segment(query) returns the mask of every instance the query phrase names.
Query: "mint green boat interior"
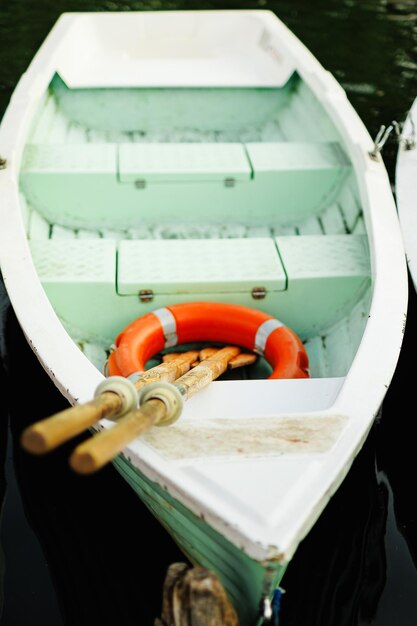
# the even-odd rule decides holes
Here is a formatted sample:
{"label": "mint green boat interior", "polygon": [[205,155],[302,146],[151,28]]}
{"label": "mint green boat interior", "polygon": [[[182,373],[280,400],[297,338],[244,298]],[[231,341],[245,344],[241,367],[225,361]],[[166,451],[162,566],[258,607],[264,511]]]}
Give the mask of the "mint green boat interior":
{"label": "mint green boat interior", "polygon": [[[369,314],[372,285],[371,260],[356,173],[351,163],[346,146],[322,105],[299,75],[295,72],[283,87],[71,88],[56,74],[36,112],[22,157],[19,182],[22,212],[34,264],[48,298],[67,331],[87,357],[102,373],[117,334],[139,316],[161,307],[182,302],[204,300],[241,304],[265,311],[293,329],[303,341],[308,354],[311,379],[345,377],[358,350]],[[176,540],[190,559],[217,571],[238,612],[241,626],[253,626],[262,596],[270,595],[286,570],[283,562],[257,563],[132,466],[127,458],[119,457],[114,464]],[[268,376],[267,365],[260,359],[257,365],[244,368],[238,375],[248,379]]]}
{"label": "mint green boat interior", "polygon": [[210,300],[244,304],[264,310],[290,326],[305,341],[313,377],[345,376],[355,355],[366,322],[370,300],[371,278],[369,251],[355,174],[338,132],[305,82],[295,72],[283,88],[120,88],[70,89],[56,74],[36,115],[22,160],[20,186],[23,211],[34,262],[49,299],[71,335],[101,369],[116,335],[132,320],[158,307],[193,300]]}

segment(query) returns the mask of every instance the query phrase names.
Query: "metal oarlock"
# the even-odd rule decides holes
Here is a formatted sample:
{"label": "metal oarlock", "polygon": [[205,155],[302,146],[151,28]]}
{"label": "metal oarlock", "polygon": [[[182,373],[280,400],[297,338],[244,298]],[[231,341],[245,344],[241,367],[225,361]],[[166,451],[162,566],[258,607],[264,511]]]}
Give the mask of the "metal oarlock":
{"label": "metal oarlock", "polygon": [[395,121],[391,122],[394,126],[397,138],[398,144],[406,151],[414,149],[416,146],[416,134],[414,120],[410,117],[409,121],[411,128],[411,133],[407,137],[403,136],[404,126]]}
{"label": "metal oarlock", "polygon": [[183,397],[177,387],[170,383],[158,382],[146,386],[140,395],[139,400],[140,406],[152,399],[156,399],[160,400],[165,404],[167,413],[166,416],[155,424],[157,426],[166,426],[171,424],[178,420],[182,412],[184,403]]}
{"label": "metal oarlock", "polygon": [[97,397],[107,392],[112,392],[118,395],[122,402],[122,407],[118,414],[119,417],[124,415],[138,408],[138,393],[136,388],[132,381],[120,376],[111,376],[102,381],[98,386],[95,391],[94,397]]}
{"label": "metal oarlock", "polygon": [[382,125],[379,130],[374,142],[374,146],[373,150],[369,152],[369,156],[374,160],[377,161],[382,150],[392,131],[394,130],[399,145],[405,150],[411,150],[416,147],[415,130],[414,120],[410,119],[411,127],[411,133],[408,137],[404,137],[402,125],[395,120],[393,120],[389,126]]}
{"label": "metal oarlock", "polygon": [[386,142],[394,127],[391,123],[391,125],[387,127],[385,125],[381,125],[377,135],[374,142],[374,146],[373,150],[369,152],[369,156],[374,160],[377,161],[382,150],[382,149]]}

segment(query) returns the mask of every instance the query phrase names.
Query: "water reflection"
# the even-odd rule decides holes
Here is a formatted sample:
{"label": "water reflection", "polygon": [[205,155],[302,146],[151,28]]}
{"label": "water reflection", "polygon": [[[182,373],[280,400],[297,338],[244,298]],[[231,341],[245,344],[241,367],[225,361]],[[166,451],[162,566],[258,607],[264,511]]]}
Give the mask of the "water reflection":
{"label": "water reflection", "polygon": [[415,471],[415,419],[414,404],[415,374],[413,370],[414,351],[417,340],[417,296],[410,278],[409,281],[409,305],[404,340],[404,348],[401,353],[395,376],[386,396],[376,447],[376,458],[378,474],[384,480],[390,491],[390,508],[385,542],[388,562],[388,576],[386,589],[379,607],[380,614],[385,616],[385,621],[380,622],[383,626],[394,623],[410,626],[417,623],[416,607],[417,575],[417,516],[414,499],[415,487],[414,483]]}
{"label": "water reflection", "polygon": [[317,524],[301,545],[285,576],[283,585],[287,590],[282,606],[281,626],[320,626],[324,625],[351,626],[364,623],[372,624],[377,612],[378,603],[386,582],[386,558],[384,545],[388,500],[388,492],[384,484],[378,481],[375,471],[374,452],[375,433],[372,434],[356,460],[348,477],[332,500]]}

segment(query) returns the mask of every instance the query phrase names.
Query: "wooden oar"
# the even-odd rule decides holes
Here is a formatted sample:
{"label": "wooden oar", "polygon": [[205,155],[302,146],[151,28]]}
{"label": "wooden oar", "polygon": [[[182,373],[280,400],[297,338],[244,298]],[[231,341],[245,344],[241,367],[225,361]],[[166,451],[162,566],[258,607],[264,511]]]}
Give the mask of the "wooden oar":
{"label": "wooden oar", "polygon": [[[51,451],[66,441],[79,434],[102,418],[116,416],[121,411],[123,402],[120,396],[111,391],[105,391],[92,400],[84,404],[71,407],[31,425],[24,430],[21,437],[21,445],[27,451],[34,454],[43,454]],[[145,385],[161,381],[172,382],[187,372],[199,356],[199,351],[193,350],[181,354],[177,354],[175,359],[152,368],[143,373],[138,381],[134,385],[137,391],[142,389]]]}
{"label": "wooden oar", "polygon": [[[115,426],[96,435],[76,447],[70,458],[70,465],[78,474],[89,474],[95,472],[115,457],[132,440],[141,435],[153,425],[157,424],[162,425],[169,417],[167,406],[163,399],[151,398],[144,402],[140,408],[120,418]],[[172,386],[186,400],[217,378],[227,370],[229,362],[240,353],[240,348],[233,346],[226,346],[215,353],[178,379]]]}
{"label": "wooden oar", "polygon": [[[240,353],[235,357],[231,359],[228,363],[228,369],[233,369],[253,364],[257,359],[257,355],[253,353]],[[217,352],[218,352],[220,348],[211,347],[207,347],[202,349],[199,353],[199,359],[191,363],[191,367],[195,367],[202,361],[206,360]],[[163,356],[163,362],[168,363],[178,358],[181,355],[178,353],[168,353]]]}

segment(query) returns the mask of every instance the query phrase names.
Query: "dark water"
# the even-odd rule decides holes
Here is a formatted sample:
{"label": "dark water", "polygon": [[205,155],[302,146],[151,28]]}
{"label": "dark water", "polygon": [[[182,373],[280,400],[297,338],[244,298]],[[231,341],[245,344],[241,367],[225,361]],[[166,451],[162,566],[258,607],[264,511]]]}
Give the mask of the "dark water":
{"label": "dark water", "polygon": [[[30,458],[18,448],[18,436],[26,424],[68,406],[37,362],[23,337],[2,288],[0,295],[2,327],[0,336],[5,358],[0,369],[0,497],[4,495],[0,532],[0,606],[2,626],[148,626],[159,613],[162,581],[169,563],[184,559],[174,544],[111,466],[91,478],[77,477],[67,469],[67,458],[75,442],[44,459]],[[298,551],[285,576],[280,626],[417,626],[417,522],[415,510],[416,477],[413,396],[415,386],[416,296],[410,287],[409,311],[402,353],[377,423],[344,483]],[[159,1],[139,2],[91,2],[63,0],[0,0],[0,118],[17,81],[61,11],[268,8],[276,13],[339,80],[373,137],[381,125],[403,120],[417,92],[417,1],[321,0],[214,2]],[[393,140],[384,147],[383,155],[392,183],[397,148]]]}

